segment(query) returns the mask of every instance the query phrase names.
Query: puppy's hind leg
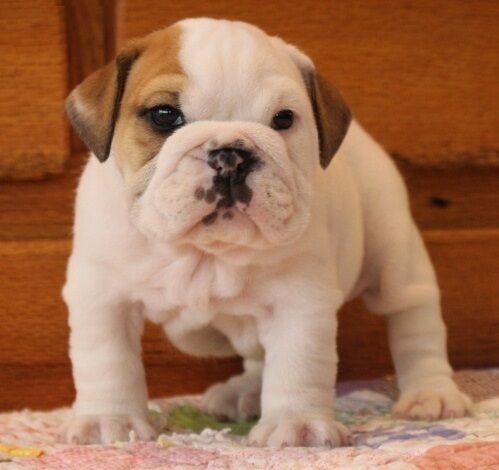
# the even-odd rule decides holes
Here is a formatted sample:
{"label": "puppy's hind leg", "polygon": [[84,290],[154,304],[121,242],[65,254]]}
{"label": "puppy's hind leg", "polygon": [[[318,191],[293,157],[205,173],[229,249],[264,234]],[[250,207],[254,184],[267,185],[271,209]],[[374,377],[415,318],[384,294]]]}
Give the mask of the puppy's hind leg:
{"label": "puppy's hind leg", "polygon": [[205,411],[220,419],[227,419],[233,421],[245,421],[256,418],[260,415],[263,361],[248,359],[244,360],[244,373],[234,376],[225,382],[216,384],[210,387],[203,395],[203,407]]}
{"label": "puppy's hind leg", "polygon": [[263,362],[260,358],[259,350],[254,341],[244,341],[244,338],[252,338],[251,331],[247,324],[239,319],[225,316],[223,321],[219,321],[196,330],[190,330],[180,321],[164,325],[165,333],[173,344],[185,353],[201,357],[226,357],[233,356],[238,353],[244,357],[244,372],[231,378],[225,382],[214,384],[204,393],[202,406],[205,411],[220,419],[235,421],[243,421],[257,417],[260,413],[260,402]]}
{"label": "puppy's hind leg", "polygon": [[215,320],[216,326],[229,340],[234,349],[244,360],[244,372],[234,376],[225,382],[212,385],[203,395],[203,407],[209,413],[219,418],[235,421],[246,421],[260,416],[261,402],[262,375],[264,358],[263,350],[258,338],[255,319],[247,316],[219,315]]}
{"label": "puppy's hind leg", "polygon": [[434,419],[465,415],[470,409],[470,401],[457,387],[452,378],[453,372],[448,362],[446,346],[446,332],[440,309],[440,295],[433,267],[421,237],[411,216],[408,195],[403,181],[396,167],[383,149],[364,131],[356,124],[356,139],[350,141],[349,150],[353,168],[360,183],[358,187],[362,198],[365,233],[365,259],[363,277],[364,299],[372,311],[386,315],[388,319],[390,347],[394,362],[401,396],[393,411],[398,415],[411,418]]}

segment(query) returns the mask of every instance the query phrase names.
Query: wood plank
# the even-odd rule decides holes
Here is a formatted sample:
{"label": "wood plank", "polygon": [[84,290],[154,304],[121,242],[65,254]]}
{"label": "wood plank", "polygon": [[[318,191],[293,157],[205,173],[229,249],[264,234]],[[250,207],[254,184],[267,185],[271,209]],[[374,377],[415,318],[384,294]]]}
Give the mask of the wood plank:
{"label": "wood plank", "polygon": [[71,236],[73,217],[75,192],[78,179],[86,158],[82,155],[72,156],[69,161],[67,171],[62,175],[35,182],[30,181],[0,182],[0,240],[58,239],[62,238],[67,239]]}
{"label": "wood plank", "polygon": [[[490,228],[499,227],[499,191],[497,190],[499,178],[499,169],[461,168],[445,169],[415,168],[409,165],[399,166],[408,184],[414,216],[419,226],[424,229],[465,228]],[[0,240],[59,239],[71,236],[75,190],[82,167],[87,157],[82,153],[70,159],[67,170],[64,175],[37,182],[0,182]]]}
{"label": "wood plank", "polygon": [[499,228],[499,170],[491,168],[473,168],[467,167],[442,169],[415,167],[411,165],[398,165],[405,179],[409,193],[413,215],[419,227],[426,230],[492,228]]}
{"label": "wood plank", "polygon": [[69,153],[69,141],[68,128],[62,112],[63,102],[67,88],[65,27],[63,8],[59,0],[3,0],[0,5],[0,98],[0,179],[22,179],[41,178],[48,174],[61,173]]}
{"label": "wood plank", "polygon": [[365,0],[350,2],[335,0],[320,2],[313,0],[276,0],[271,2],[219,0],[207,2],[192,0],[173,2],[158,0],[129,0],[121,3],[119,38],[121,44],[131,37],[142,35],[186,17],[207,16],[248,21],[299,46],[312,57],[323,74],[337,84],[351,104],[355,114],[392,154],[405,161],[420,165],[450,164],[499,165],[499,112],[499,88],[496,83],[499,72],[499,3],[495,0],[479,0],[471,2],[464,0],[408,0],[397,2]]}
{"label": "wood plank", "polygon": [[[60,296],[69,244],[68,240],[42,241],[0,242],[0,306],[0,384],[8,384],[0,387],[0,408],[27,406],[46,407],[67,403],[71,400],[72,393],[67,354],[67,339],[66,312]],[[495,332],[499,331],[499,299],[496,294],[499,286],[499,230],[484,230],[426,231],[424,235],[437,269],[443,294],[444,313],[449,332],[449,350],[452,363],[456,368],[493,366],[499,364],[499,343]],[[218,361],[193,359],[181,354],[165,341],[159,328],[149,325],[144,338],[144,355],[152,396],[198,392],[210,383],[227,377],[241,366],[237,360]],[[365,378],[383,375],[392,371],[387,346],[384,319],[366,312],[360,302],[354,302],[344,308],[340,315],[339,349],[340,357],[340,379]]]}

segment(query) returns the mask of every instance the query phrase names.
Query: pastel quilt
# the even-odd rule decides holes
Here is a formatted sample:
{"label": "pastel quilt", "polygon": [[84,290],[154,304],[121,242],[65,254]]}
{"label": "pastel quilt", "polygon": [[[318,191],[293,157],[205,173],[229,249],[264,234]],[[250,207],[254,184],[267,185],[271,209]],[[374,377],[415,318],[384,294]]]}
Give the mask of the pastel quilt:
{"label": "pastel quilt", "polygon": [[253,448],[246,445],[246,436],[253,423],[220,423],[199,411],[199,397],[178,397],[152,401],[150,405],[153,417],[161,422],[165,432],[154,442],[136,442],[132,433],[128,442],[118,442],[111,446],[76,446],[62,445],[57,442],[58,429],[69,413],[68,408],[45,412],[27,410],[0,414],[0,470],[177,470],[224,469],[245,470],[276,469],[280,470],[323,469],[361,470],[378,469],[394,470],[485,469],[499,469],[499,370],[467,371],[457,374],[457,379],[463,389],[476,400],[475,411],[472,417],[434,422],[414,422],[392,419],[389,413],[396,392],[392,380],[382,380],[340,384],[336,406],[338,419],[347,425],[353,433],[354,446],[334,449],[312,448]]}

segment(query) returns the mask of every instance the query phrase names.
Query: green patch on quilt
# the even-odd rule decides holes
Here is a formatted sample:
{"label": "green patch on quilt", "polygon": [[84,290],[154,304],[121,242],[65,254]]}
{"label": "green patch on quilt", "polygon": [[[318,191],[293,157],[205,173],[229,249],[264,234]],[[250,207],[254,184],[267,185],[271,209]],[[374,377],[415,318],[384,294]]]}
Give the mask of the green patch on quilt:
{"label": "green patch on quilt", "polygon": [[[221,421],[193,406],[189,405],[184,405],[176,408],[168,415],[166,424],[168,429],[182,431],[190,431],[198,434],[207,428],[218,431],[229,428],[231,434],[239,436],[246,436],[258,420],[237,422],[225,421]],[[337,409],[336,414],[336,418],[341,422],[348,425],[365,423],[378,416],[389,415],[389,408],[383,407],[379,407],[375,411],[371,410],[342,411]]]}
{"label": "green patch on quilt", "polygon": [[230,422],[228,421],[219,421],[210,415],[192,406],[186,405],[175,408],[169,415],[167,419],[167,428],[177,430],[187,430],[198,433],[207,428],[219,431],[228,428],[232,434],[240,436],[246,436],[257,421]]}
{"label": "green patch on quilt", "polygon": [[336,409],[336,419],[340,422],[346,425],[357,425],[364,424],[375,418],[387,417],[386,418],[391,420],[391,408],[387,406],[374,406],[370,405],[363,408],[362,407],[352,410]]}

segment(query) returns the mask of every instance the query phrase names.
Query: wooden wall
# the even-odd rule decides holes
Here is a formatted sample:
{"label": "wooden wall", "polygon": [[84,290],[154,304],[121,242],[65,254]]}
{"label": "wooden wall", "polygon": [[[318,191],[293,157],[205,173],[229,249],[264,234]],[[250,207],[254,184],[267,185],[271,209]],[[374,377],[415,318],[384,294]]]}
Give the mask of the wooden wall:
{"label": "wooden wall", "polygon": [[2,55],[0,81],[0,178],[31,179],[62,172],[70,151],[82,151],[84,147],[74,135],[69,146],[67,125],[63,112],[63,100],[68,91],[91,72],[112,58],[117,48],[132,37],[141,35],[189,16],[207,16],[248,21],[299,46],[315,60],[318,68],[343,91],[358,118],[370,129],[397,159],[419,165],[499,165],[499,148],[497,132],[499,125],[497,77],[499,73],[499,35],[498,31],[499,3],[495,0],[402,0],[397,2],[384,0],[330,1],[302,0],[275,0],[271,2],[219,0],[204,1],[186,0],[175,2],[160,0],[4,0],[0,5],[0,49]]}

